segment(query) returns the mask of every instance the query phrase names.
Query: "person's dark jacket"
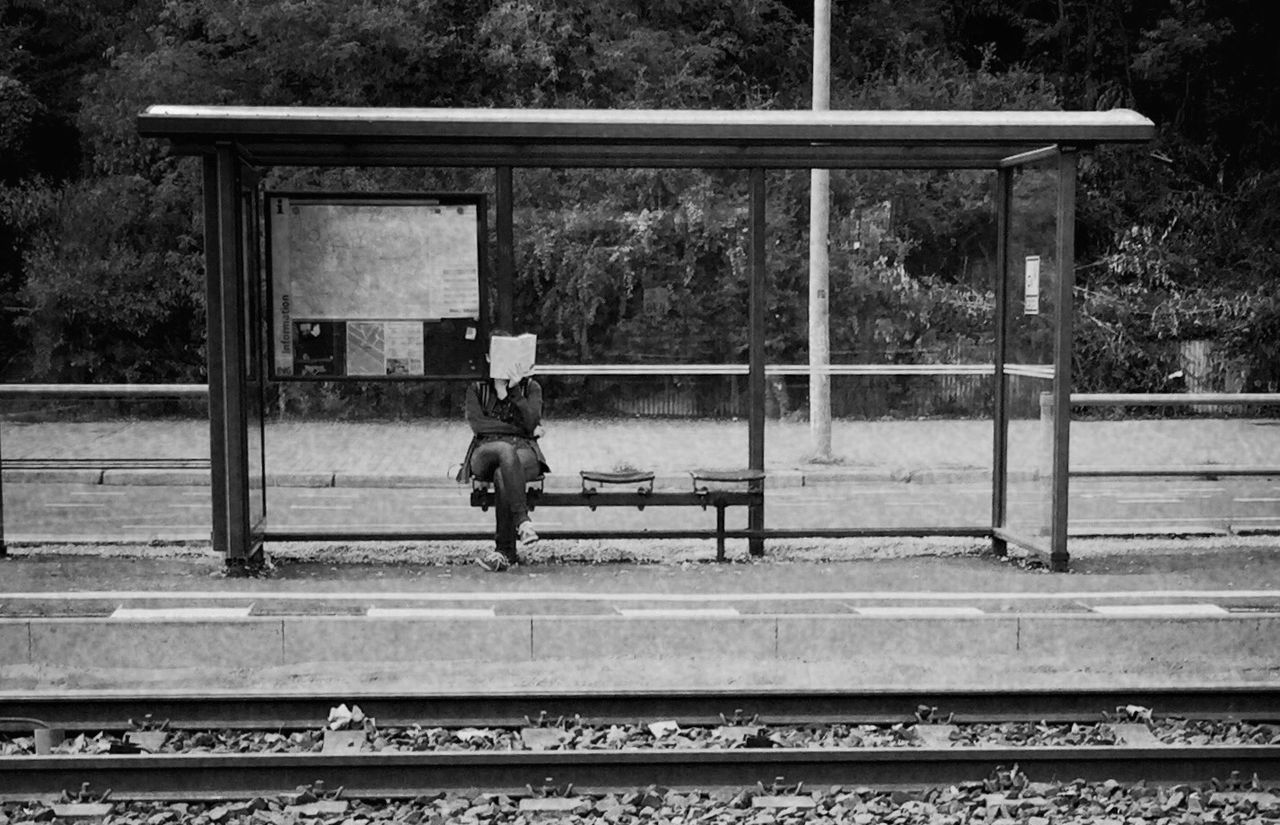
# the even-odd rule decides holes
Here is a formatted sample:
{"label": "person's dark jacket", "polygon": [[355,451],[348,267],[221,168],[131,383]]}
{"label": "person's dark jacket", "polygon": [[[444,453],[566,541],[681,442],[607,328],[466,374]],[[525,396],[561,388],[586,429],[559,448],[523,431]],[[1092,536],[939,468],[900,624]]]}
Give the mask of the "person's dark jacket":
{"label": "person's dark jacket", "polygon": [[551,472],[534,433],[541,421],[542,407],[542,391],[539,383],[533,378],[525,378],[516,384],[510,385],[506,399],[499,399],[491,381],[474,382],[468,385],[464,407],[465,417],[474,434],[457,477],[458,482],[465,481],[470,475],[470,464],[472,455],[477,446],[487,440],[506,440],[518,446],[527,446],[534,452],[542,473]]}

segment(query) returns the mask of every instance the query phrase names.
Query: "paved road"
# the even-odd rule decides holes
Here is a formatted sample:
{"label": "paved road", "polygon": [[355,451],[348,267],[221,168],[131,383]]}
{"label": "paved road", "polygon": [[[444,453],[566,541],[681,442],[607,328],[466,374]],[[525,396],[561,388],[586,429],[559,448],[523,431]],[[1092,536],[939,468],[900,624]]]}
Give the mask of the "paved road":
{"label": "paved road", "polygon": [[[11,542],[38,540],[207,540],[209,529],[209,489],[201,486],[121,486],[74,484],[13,484],[4,486],[4,536]],[[1216,481],[1187,479],[1077,479],[1072,484],[1071,529],[1075,534],[1233,532],[1280,529],[1280,478],[1243,478]],[[990,487],[983,482],[921,484],[863,482],[770,490],[766,502],[767,525],[777,528],[986,526],[990,517]],[[281,527],[371,527],[452,531],[490,530],[493,516],[469,507],[465,489],[288,488],[268,487],[266,507],[272,524]],[[626,509],[545,508],[534,514],[537,524],[547,531],[577,529],[714,528],[714,512],[690,508],[651,508],[643,512]],[[1013,522],[1030,527],[1046,517],[1047,487],[1028,482],[1010,485],[1009,513]],[[732,528],[745,527],[745,511],[730,510],[728,524]]]}

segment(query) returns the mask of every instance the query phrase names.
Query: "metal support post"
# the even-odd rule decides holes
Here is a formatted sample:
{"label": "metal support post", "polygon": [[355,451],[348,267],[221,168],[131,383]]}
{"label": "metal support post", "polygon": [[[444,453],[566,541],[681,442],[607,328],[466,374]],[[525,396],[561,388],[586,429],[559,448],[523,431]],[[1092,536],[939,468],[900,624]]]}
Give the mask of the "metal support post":
{"label": "metal support post", "polygon": [[206,352],[209,422],[210,428],[211,540],[214,551],[228,558],[228,507],[226,479],[227,474],[225,449],[224,384],[222,378],[223,352],[220,331],[222,326],[220,234],[219,224],[218,161],[216,155],[211,154],[203,156],[203,210],[206,292]]}
{"label": "metal support post", "polygon": [[993,392],[994,396],[993,422],[992,527],[992,550],[998,556],[1007,556],[1007,542],[994,533],[1005,525],[1007,510],[1008,426],[1009,420],[1008,399],[1008,383],[1005,371],[1007,352],[1009,297],[1009,230],[1012,195],[1013,169],[1003,168],[997,172],[997,260],[995,294],[995,324]]}
{"label": "metal support post", "polygon": [[1055,312],[1056,333],[1054,354],[1055,364],[1053,391],[1054,401],[1053,410],[1054,436],[1052,467],[1052,513],[1050,527],[1051,550],[1050,568],[1061,573],[1068,569],[1067,533],[1069,512],[1069,471],[1070,395],[1072,379],[1074,255],[1076,180],[1078,156],[1074,147],[1064,147],[1058,160],[1057,244],[1058,278]]}
{"label": "metal support post", "polygon": [[514,332],[514,242],[513,219],[513,174],[510,165],[496,168],[496,201],[495,210],[497,247],[496,252],[496,293],[497,301],[496,314],[497,326]]}
{"label": "metal support post", "polygon": [[716,507],[716,559],[719,563],[725,560],[725,549],[726,507],[723,503],[719,503]]}
{"label": "metal support post", "polygon": [[[749,308],[749,469],[764,471],[765,445],[764,421],[765,415],[765,345],[766,281],[765,211],[766,207],[765,169],[756,167],[750,171],[750,213],[751,233]],[[761,503],[748,506],[748,526],[750,530],[764,530],[764,505],[762,496]],[[764,540],[761,536],[748,539],[749,552],[753,556],[764,555]]]}
{"label": "metal support post", "polygon": [[[210,306],[209,369],[211,441],[211,483],[213,491],[215,536],[221,521],[226,565],[232,571],[243,571],[261,563],[261,541],[254,538],[250,521],[248,461],[246,363],[241,271],[239,159],[232,144],[220,143],[214,158],[212,204],[206,189],[206,207],[213,206],[213,234],[206,234],[206,249],[216,249],[216,261],[210,260],[208,270]],[[206,214],[206,231],[209,227],[210,216]],[[209,170],[206,164],[206,185],[209,181]]]}

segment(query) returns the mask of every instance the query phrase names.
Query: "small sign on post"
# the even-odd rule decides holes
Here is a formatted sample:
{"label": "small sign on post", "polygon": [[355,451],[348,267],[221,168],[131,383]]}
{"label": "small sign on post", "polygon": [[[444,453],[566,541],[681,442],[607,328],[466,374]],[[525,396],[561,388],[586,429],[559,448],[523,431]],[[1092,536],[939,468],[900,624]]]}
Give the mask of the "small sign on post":
{"label": "small sign on post", "polygon": [[1039,315],[1040,283],[1040,256],[1026,256],[1025,263],[1024,302],[1024,315]]}

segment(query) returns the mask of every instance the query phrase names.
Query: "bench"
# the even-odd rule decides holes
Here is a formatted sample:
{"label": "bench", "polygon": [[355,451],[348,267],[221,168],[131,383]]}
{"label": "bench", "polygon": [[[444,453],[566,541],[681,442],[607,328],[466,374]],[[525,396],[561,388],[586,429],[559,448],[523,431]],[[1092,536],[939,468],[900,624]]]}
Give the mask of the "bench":
{"label": "bench", "polygon": [[[692,486],[688,491],[657,491],[653,489],[655,473],[651,471],[608,472],[586,470],[580,471],[581,487],[578,491],[545,491],[543,476],[528,480],[526,492],[530,511],[540,507],[586,507],[593,511],[600,507],[634,507],[641,511],[649,507],[714,507],[716,511],[716,560],[725,560],[725,511],[732,506],[757,506],[763,504],[765,471],[749,470],[690,470]],[[472,477],[471,505],[486,511],[497,502],[493,484]]]}

